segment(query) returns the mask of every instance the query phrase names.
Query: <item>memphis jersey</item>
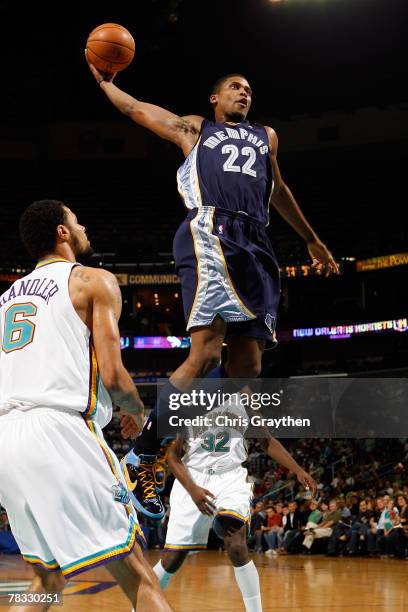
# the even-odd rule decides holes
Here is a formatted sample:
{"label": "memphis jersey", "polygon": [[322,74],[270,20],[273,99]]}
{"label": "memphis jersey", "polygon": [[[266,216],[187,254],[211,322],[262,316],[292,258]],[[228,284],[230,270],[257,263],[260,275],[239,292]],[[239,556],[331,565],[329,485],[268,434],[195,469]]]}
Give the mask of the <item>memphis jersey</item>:
{"label": "memphis jersey", "polygon": [[273,187],[273,175],[269,152],[268,136],[265,127],[245,121],[238,124],[226,122],[222,123],[204,120],[199,140],[177,173],[178,189],[188,209],[210,206],[227,209],[236,213],[243,213],[263,222],[267,226],[269,219],[269,203]]}
{"label": "memphis jersey", "polygon": [[185,440],[184,447],[185,453],[182,460],[186,467],[201,471],[205,471],[211,468],[217,471],[225,471],[236,468],[242,464],[247,458],[247,448],[244,436],[247,428],[246,420],[248,419],[246,410],[238,400],[213,409],[208,414],[212,421],[213,426],[198,429],[194,428],[190,429],[191,437]]}
{"label": "memphis jersey", "polygon": [[68,290],[69,277],[75,264],[62,260],[40,262],[32,273],[18,280],[0,298],[0,415],[14,409],[24,410],[40,407],[79,411],[87,418],[95,419],[102,428],[112,419],[112,405],[110,396],[99,378],[97,362],[89,331],[74,309]]}

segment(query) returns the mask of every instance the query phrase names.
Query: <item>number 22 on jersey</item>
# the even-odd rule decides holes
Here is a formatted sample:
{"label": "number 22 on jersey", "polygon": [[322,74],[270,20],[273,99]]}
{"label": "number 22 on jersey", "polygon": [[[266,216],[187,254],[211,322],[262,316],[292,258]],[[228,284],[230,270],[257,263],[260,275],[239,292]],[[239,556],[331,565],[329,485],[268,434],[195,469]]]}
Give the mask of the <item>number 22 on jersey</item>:
{"label": "number 22 on jersey", "polygon": [[223,165],[224,172],[241,172],[250,176],[256,177],[257,175],[256,171],[251,168],[256,161],[256,152],[254,148],[248,146],[242,147],[241,154],[249,159],[243,164],[242,169],[239,165],[235,165],[235,162],[239,155],[239,150],[237,146],[232,144],[227,144],[222,147],[222,153],[230,155]]}

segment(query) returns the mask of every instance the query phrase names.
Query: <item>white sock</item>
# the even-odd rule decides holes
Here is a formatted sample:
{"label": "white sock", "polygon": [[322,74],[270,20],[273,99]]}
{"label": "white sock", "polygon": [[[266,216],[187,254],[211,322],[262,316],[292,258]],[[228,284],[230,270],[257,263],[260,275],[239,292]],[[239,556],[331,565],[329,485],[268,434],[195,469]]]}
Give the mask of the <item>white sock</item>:
{"label": "white sock", "polygon": [[161,561],[159,561],[153,568],[154,573],[155,573],[159,580],[161,588],[164,591],[168,585],[169,581],[173,574],[166,571],[163,567]]}
{"label": "white sock", "polygon": [[235,577],[243,598],[246,612],[262,612],[262,608],[260,588],[259,577],[258,572],[252,560],[249,563],[241,567],[234,567]]}

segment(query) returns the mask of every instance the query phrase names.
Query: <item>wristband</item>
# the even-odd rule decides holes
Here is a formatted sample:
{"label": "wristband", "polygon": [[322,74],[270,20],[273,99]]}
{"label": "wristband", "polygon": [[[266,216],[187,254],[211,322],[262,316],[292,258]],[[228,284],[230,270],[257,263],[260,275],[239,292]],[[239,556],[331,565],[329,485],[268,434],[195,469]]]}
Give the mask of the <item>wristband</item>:
{"label": "wristband", "polygon": [[105,78],[104,80],[104,77],[101,77],[97,82],[99,86],[100,86],[103,81],[104,83]]}

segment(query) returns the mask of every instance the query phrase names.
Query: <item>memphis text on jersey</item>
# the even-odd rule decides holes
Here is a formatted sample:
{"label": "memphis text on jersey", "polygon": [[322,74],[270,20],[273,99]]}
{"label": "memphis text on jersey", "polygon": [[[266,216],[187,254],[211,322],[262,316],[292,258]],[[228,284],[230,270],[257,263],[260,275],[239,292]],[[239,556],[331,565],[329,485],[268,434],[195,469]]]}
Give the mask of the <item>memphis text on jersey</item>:
{"label": "memphis text on jersey", "polygon": [[217,147],[222,142],[229,139],[229,138],[239,140],[246,140],[258,147],[261,155],[268,153],[269,147],[262,139],[242,128],[237,129],[228,127],[226,127],[225,130],[221,130],[210,136],[203,142],[203,146],[213,149]]}

